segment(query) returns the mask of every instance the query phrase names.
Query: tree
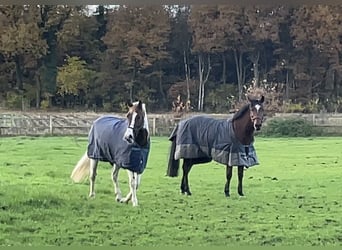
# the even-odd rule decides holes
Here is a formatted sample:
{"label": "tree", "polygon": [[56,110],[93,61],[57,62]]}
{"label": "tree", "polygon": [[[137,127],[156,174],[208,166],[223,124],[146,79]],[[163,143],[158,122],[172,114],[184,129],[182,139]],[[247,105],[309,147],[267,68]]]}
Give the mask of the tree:
{"label": "tree", "polygon": [[[279,29],[280,25],[286,17],[287,9],[282,6],[251,6],[246,8],[245,13],[247,17],[248,21],[249,31],[250,37],[246,37],[246,44],[247,50],[249,54],[249,59],[252,63],[253,73],[253,82],[252,84],[254,88],[258,88],[260,85],[260,66],[259,64],[264,54],[265,50],[273,45],[279,44]],[[269,71],[266,67],[265,72]],[[269,66],[270,64],[273,62],[269,62]]]}
{"label": "tree", "polygon": [[212,67],[211,66],[211,55],[212,51],[216,49],[217,35],[217,31],[212,25],[218,17],[218,13],[217,6],[193,6],[190,17],[190,26],[193,34],[192,39],[192,52],[197,54],[198,58],[198,72],[199,76],[198,97],[198,111],[203,111],[204,105],[205,89],[205,85],[208,81]]}
{"label": "tree", "polygon": [[[47,95],[51,97],[55,95],[56,91],[57,65],[58,66],[57,59],[58,61],[58,33],[63,29],[65,21],[68,20],[72,13],[75,12],[77,13],[81,8],[77,6],[72,7],[67,5],[38,5],[39,11],[39,17],[38,24],[42,32],[43,32],[42,37],[46,42],[48,46],[48,52],[41,64],[39,68],[41,82],[45,84],[42,87],[42,91]],[[49,98],[49,102],[51,102],[51,98]]]}
{"label": "tree", "polygon": [[171,31],[169,47],[170,53],[172,58],[171,62],[176,69],[175,72],[178,78],[182,77],[181,79],[177,80],[176,84],[178,85],[184,83],[184,77],[186,87],[184,92],[177,92],[172,94],[172,98],[173,102],[180,94],[184,97],[185,92],[186,94],[186,103],[185,107],[187,111],[190,109],[191,103],[191,64],[192,66],[191,47],[192,39],[189,24],[188,24],[190,12],[190,7],[186,6],[173,7],[172,11],[177,11],[173,18],[171,18]]}
{"label": "tree", "polygon": [[[99,5],[96,12],[91,15],[86,10],[86,6],[46,5],[0,6],[0,78],[1,102],[10,107],[40,107],[41,98],[47,98],[44,102],[56,107],[62,99],[69,106],[79,101],[100,107],[107,111],[120,111],[121,104],[128,99],[142,98],[156,111],[165,110],[171,102],[167,98],[176,98],[180,93],[182,101],[196,103],[199,110],[214,110],[218,112],[225,107],[233,107],[236,95],[241,102],[244,93],[252,88],[272,89],[279,101],[283,94],[287,102],[308,103],[309,110],[317,110],[324,105],[330,111],[340,110],[342,106],[342,47],[341,39],[342,33],[342,7],[338,5],[322,5],[304,6],[236,6],[232,5],[158,6],[139,7],[135,6],[116,6],[111,9],[107,6]],[[57,82],[57,76],[65,74],[64,70],[73,68],[80,61],[84,68],[92,72],[90,81],[78,80],[79,88],[66,80]],[[77,57],[76,62],[65,63]],[[278,102],[274,106],[278,108]]]}
{"label": "tree", "polygon": [[[20,96],[24,94],[24,73],[30,68],[36,69],[40,59],[46,55],[48,47],[46,41],[42,40],[42,32],[37,24],[39,20],[38,17],[38,8],[35,6],[24,6],[15,5],[11,6],[0,6],[0,25],[2,32],[0,42],[0,51],[7,62],[13,62],[15,69],[16,88],[19,92]],[[37,93],[37,102],[39,102],[39,98]]]}
{"label": "tree", "polygon": [[249,26],[247,25],[247,21],[244,7],[231,5],[219,5],[219,13],[221,21],[221,25],[220,30],[225,35],[223,39],[226,51],[232,51],[235,64],[235,68],[236,72],[238,89],[238,100],[241,101],[241,97],[243,88],[243,84],[245,83],[246,67],[244,64],[244,55],[248,48],[245,42],[249,33]]}
{"label": "tree", "polygon": [[[341,48],[341,37],[342,31],[340,23],[342,19],[340,6],[315,5],[313,6],[302,6],[294,10],[293,21],[291,28],[291,34],[293,37],[293,44],[297,53],[297,61],[295,65],[296,80],[299,87],[300,93],[296,92],[301,95],[307,100],[313,98],[318,94],[319,99],[324,103],[327,99],[329,105],[331,93],[336,97],[335,93],[338,93],[336,82],[329,77],[335,74],[341,72],[340,58]],[[330,89],[331,83],[333,83]]]}
{"label": "tree", "polygon": [[88,86],[90,81],[94,75],[94,71],[87,69],[87,65],[85,61],[80,59],[79,57],[68,57],[66,59],[66,63],[62,67],[58,67],[57,82],[57,89],[58,89],[57,93],[64,97],[69,96],[73,97],[74,96],[78,96],[83,93],[83,94],[87,93]]}
{"label": "tree", "polygon": [[121,6],[110,13],[108,21],[107,32],[103,39],[107,47],[107,52],[112,59],[113,66],[119,68],[123,74],[129,73],[130,76],[125,83],[129,91],[129,99],[133,100],[135,85],[139,86],[137,82],[142,71],[152,67],[155,62],[165,59],[168,55],[166,45],[169,39],[170,25],[168,14],[162,6],[144,7],[139,7]]}
{"label": "tree", "polygon": [[57,63],[63,62],[65,55],[73,56],[77,56],[85,60],[88,64],[92,63],[96,64],[99,60],[102,54],[102,50],[103,42],[101,41],[101,37],[98,37],[98,31],[100,28],[101,24],[98,23],[95,16],[90,16],[86,14],[81,11],[75,13],[66,20],[62,29],[57,33],[57,37],[59,57],[59,61]]}

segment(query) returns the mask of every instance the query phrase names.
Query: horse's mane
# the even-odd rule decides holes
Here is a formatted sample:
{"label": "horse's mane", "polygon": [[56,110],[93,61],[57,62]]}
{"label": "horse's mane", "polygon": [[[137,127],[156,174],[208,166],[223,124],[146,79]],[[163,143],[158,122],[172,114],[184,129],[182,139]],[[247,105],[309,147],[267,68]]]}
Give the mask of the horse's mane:
{"label": "horse's mane", "polygon": [[249,104],[245,104],[237,113],[235,113],[232,119],[233,121],[238,119],[242,117],[243,117],[243,116],[249,109]]}

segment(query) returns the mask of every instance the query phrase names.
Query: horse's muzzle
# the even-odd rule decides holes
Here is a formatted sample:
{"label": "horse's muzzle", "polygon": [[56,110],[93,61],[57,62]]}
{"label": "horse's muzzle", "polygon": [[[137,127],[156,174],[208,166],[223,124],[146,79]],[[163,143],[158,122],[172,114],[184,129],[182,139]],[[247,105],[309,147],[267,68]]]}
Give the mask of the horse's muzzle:
{"label": "horse's muzzle", "polygon": [[254,126],[257,131],[259,131],[261,128],[262,124],[255,124]]}
{"label": "horse's muzzle", "polygon": [[129,143],[133,143],[134,141],[134,139],[132,135],[127,135],[129,136],[125,136],[124,139]]}

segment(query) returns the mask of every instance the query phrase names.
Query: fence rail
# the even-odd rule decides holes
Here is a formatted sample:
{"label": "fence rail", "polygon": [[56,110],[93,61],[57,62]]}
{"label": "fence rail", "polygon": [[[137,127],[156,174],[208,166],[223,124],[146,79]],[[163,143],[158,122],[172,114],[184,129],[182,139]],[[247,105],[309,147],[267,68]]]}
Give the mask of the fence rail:
{"label": "fence rail", "polygon": [[[105,114],[93,113],[48,113],[14,112],[12,113],[0,113],[0,135],[5,136],[30,135],[87,135],[90,128],[94,120]],[[342,114],[329,113],[307,114],[287,114],[279,113],[268,119],[267,118],[266,122],[271,119],[278,118],[282,118],[286,119],[291,118],[302,118],[310,122],[316,126],[323,127],[328,133],[341,134],[342,136]],[[180,120],[193,115],[198,115],[198,113],[190,113],[186,114],[181,117],[178,117],[170,113],[164,114],[149,114],[148,117],[150,130],[152,135],[163,136],[168,136],[174,127]],[[232,117],[232,114],[207,114],[208,116],[225,119]],[[124,117],[124,114],[113,114],[119,116]]]}

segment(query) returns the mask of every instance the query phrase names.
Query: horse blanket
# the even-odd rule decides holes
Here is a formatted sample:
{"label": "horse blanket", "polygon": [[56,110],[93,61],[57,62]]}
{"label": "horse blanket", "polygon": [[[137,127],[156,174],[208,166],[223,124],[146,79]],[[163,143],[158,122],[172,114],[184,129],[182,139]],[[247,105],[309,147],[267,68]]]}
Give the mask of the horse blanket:
{"label": "horse blanket", "polygon": [[125,169],[128,169],[139,174],[143,172],[146,166],[150,147],[150,143],[149,141],[146,147],[141,147],[135,143],[129,143],[123,138],[128,125],[128,123],[126,119],[110,116],[103,116],[94,121],[93,125],[89,133],[87,154],[89,158],[111,163],[111,164],[115,164]]}
{"label": "horse blanket", "polygon": [[230,166],[241,166],[250,167],[259,164],[253,144],[253,142],[249,145],[242,145],[235,136],[233,128],[232,120],[222,119],[220,120],[204,116],[196,116],[194,117],[180,121],[172,133],[169,139],[172,140],[176,135],[176,148],[174,158],[177,160],[183,158],[188,158],[192,159],[197,158],[207,158],[216,162]]}

